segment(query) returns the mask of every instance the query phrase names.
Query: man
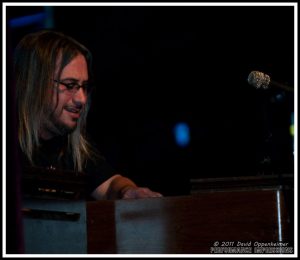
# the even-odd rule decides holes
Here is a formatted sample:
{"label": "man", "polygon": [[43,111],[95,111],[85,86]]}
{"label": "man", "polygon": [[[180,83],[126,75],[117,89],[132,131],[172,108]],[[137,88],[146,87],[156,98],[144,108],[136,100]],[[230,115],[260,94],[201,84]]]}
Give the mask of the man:
{"label": "man", "polygon": [[149,197],[161,197],[162,195],[147,188],[139,188],[133,181],[116,173],[87,141],[85,134],[87,115],[90,103],[91,87],[90,83],[92,79],[91,70],[91,54],[88,49],[73,39],[61,33],[50,31],[41,31],[29,34],[22,39],[16,48],[14,61],[17,92],[17,101],[19,122],[18,135],[20,146],[26,164],[34,166],[56,169],[71,170],[75,172],[85,172],[89,177],[89,192],[94,199],[142,198]]}

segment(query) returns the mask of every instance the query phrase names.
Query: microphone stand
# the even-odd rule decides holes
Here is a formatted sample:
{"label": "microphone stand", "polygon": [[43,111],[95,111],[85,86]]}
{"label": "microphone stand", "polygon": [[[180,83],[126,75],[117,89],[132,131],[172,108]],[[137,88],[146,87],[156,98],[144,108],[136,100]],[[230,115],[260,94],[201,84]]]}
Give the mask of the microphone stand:
{"label": "microphone stand", "polygon": [[294,220],[293,215],[293,204],[289,204],[288,190],[287,192],[285,180],[282,174],[280,167],[276,167],[276,162],[275,164],[274,156],[276,158],[275,152],[279,150],[276,143],[276,136],[274,136],[274,131],[273,126],[274,124],[272,114],[273,116],[272,105],[277,103],[276,97],[272,97],[272,90],[264,90],[262,94],[262,98],[263,122],[264,137],[263,142],[263,150],[262,159],[260,163],[261,174],[277,175],[278,179],[278,190],[282,192],[283,198],[284,203],[287,210],[287,221],[291,226],[291,230],[294,230],[293,223]]}
{"label": "microphone stand", "polygon": [[266,93],[266,90],[262,90],[262,98],[263,128],[263,143],[262,150],[263,152],[260,159],[259,163],[260,169],[259,174],[265,175],[272,175],[274,174],[273,163],[272,148],[273,134],[271,129],[270,114],[272,114],[268,111],[270,110],[269,103],[269,93]]}

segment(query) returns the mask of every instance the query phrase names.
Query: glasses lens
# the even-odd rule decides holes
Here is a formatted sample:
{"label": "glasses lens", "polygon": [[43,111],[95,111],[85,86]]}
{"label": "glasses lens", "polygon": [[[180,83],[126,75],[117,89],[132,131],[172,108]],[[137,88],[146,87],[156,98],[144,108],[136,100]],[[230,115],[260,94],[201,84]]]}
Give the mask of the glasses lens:
{"label": "glasses lens", "polygon": [[68,83],[56,80],[53,80],[56,82],[64,86],[65,86],[67,91],[73,94],[75,93],[81,88],[83,89],[84,93],[88,94],[92,91],[93,87],[94,86],[90,83],[86,83],[82,85],[80,85],[76,82],[72,82]]}

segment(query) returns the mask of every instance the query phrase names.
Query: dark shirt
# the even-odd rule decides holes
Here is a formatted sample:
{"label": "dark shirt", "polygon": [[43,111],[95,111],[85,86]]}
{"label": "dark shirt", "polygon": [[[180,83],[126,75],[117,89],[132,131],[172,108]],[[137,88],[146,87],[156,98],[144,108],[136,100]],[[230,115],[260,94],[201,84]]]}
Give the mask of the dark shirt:
{"label": "dark shirt", "polygon": [[[40,140],[40,146],[38,150],[34,152],[33,157],[34,166],[43,168],[48,169],[53,169],[63,171],[74,171],[74,166],[73,162],[72,157],[69,153],[66,153],[67,139],[66,137],[56,137],[46,141],[44,140]],[[97,187],[115,174],[116,174],[115,170],[108,164],[104,157],[99,156],[94,160],[87,160],[84,165],[82,173],[87,176],[87,189],[86,193],[89,194],[93,192]],[[26,156],[22,152],[22,160],[23,166],[27,167],[30,166],[29,161]]]}

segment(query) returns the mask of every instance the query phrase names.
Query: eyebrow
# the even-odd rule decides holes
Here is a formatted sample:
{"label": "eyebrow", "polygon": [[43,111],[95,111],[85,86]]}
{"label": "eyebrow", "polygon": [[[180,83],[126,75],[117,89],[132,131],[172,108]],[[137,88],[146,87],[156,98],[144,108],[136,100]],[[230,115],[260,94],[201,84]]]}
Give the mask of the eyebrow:
{"label": "eyebrow", "polygon": [[[64,78],[59,81],[69,81],[77,82],[81,81],[75,78],[70,77],[68,78]],[[89,80],[84,80],[83,83],[85,83],[89,82]]]}

